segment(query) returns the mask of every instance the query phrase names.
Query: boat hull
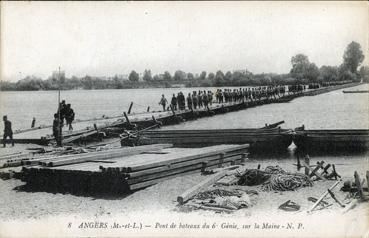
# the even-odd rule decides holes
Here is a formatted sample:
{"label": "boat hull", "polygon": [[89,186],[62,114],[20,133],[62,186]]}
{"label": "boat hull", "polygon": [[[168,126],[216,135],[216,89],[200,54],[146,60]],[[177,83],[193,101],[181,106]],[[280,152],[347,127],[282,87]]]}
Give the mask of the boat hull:
{"label": "boat hull", "polygon": [[297,131],[293,137],[293,141],[297,148],[301,150],[308,151],[343,151],[341,150],[350,151],[357,151],[368,150],[369,146],[369,130],[322,130],[320,133],[317,129],[313,131],[306,130],[302,131]]}
{"label": "boat hull", "polygon": [[151,132],[147,132],[140,135],[139,144],[147,144],[168,143],[172,144],[176,147],[200,147],[223,144],[250,144],[250,151],[255,152],[270,152],[285,151],[292,143],[292,136],[289,130],[283,130],[277,128],[273,129],[259,129],[251,130],[253,129],[211,130],[185,131],[175,130],[171,130]]}

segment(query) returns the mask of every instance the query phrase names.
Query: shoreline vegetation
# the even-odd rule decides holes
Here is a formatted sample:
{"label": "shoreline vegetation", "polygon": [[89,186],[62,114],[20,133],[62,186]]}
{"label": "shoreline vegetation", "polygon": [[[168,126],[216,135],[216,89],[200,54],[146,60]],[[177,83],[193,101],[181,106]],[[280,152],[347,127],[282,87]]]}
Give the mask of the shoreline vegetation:
{"label": "shoreline vegetation", "polygon": [[133,70],[127,75],[116,75],[113,77],[97,77],[87,75],[83,77],[79,77],[73,76],[68,79],[63,71],[60,75],[56,72],[46,79],[42,79],[35,76],[28,76],[16,82],[0,81],[0,91],[28,91],[51,90],[83,90],[106,89],[124,89],[147,88],[167,88],[190,87],[211,87],[254,86],[266,86],[304,84],[319,84],[323,86],[342,84],[346,82],[369,82],[369,66],[360,66],[364,59],[364,55],[359,44],[353,41],[347,47],[343,56],[343,63],[339,66],[322,66],[318,68],[315,63],[310,62],[307,56],[303,54],[297,54],[291,58],[291,63],[292,67],[289,73],[285,74],[266,73],[258,74],[254,74],[247,70],[240,70],[223,72],[219,69],[216,73],[203,71],[199,74],[187,73],[178,69],[173,75],[167,71],[161,74],[152,75],[151,70],[145,70],[141,75]]}

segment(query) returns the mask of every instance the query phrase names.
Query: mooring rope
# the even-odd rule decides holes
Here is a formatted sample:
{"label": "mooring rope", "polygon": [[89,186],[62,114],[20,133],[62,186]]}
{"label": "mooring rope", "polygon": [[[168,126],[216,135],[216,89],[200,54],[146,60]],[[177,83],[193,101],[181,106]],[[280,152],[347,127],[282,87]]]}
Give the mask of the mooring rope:
{"label": "mooring rope", "polygon": [[279,174],[273,174],[267,182],[263,184],[263,190],[268,191],[274,190],[279,191],[293,191],[296,189],[301,187],[312,186],[312,182],[309,177],[304,174],[299,173],[291,174],[286,173],[284,173]]}
{"label": "mooring rope", "polygon": [[256,169],[245,170],[242,174],[239,175],[240,178],[237,185],[244,185],[251,186],[263,184],[262,185],[263,190],[268,191],[274,190],[279,191],[292,191],[298,188],[308,186],[312,186],[312,182],[309,177],[304,174],[298,173],[288,173],[278,166],[269,166],[263,171]]}

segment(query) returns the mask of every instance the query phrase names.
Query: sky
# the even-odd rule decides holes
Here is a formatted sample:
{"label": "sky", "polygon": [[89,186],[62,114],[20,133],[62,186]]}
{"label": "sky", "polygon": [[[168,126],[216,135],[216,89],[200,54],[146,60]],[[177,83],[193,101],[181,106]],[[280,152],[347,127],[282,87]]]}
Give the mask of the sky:
{"label": "sky", "polygon": [[153,74],[162,73],[167,70],[173,74],[175,70],[196,73],[203,71],[211,72],[246,69],[254,73],[288,73],[291,67],[290,58],[299,53],[304,53],[319,67],[323,65],[341,65],[345,47],[353,40],[361,45],[366,57],[364,64],[368,65],[368,26],[369,22],[367,2],[1,2],[1,65],[0,75],[2,80],[16,81],[29,75],[45,78],[60,67],[65,72],[67,77],[88,75],[97,76],[111,76],[123,74],[129,74],[132,69],[140,73],[149,68]]}

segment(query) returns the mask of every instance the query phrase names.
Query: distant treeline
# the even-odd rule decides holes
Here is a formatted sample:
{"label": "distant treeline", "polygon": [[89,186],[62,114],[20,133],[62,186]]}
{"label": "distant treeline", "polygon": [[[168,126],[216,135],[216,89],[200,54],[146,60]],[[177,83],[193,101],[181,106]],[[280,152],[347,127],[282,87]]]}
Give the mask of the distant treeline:
{"label": "distant treeline", "polygon": [[246,70],[221,72],[221,70],[208,73],[204,71],[199,74],[188,73],[178,70],[172,75],[167,71],[162,74],[152,75],[150,70],[145,70],[141,78],[136,71],[132,71],[127,78],[115,76],[110,78],[106,78],[87,76],[79,78],[74,76],[70,78],[66,78],[64,74],[60,77],[56,75],[44,80],[40,78],[32,76],[28,76],[16,82],[0,81],[0,90],[5,91],[59,90],[83,89],[87,90],[94,89],[119,89],[142,88],[176,87],[180,86],[193,87],[247,86],[276,85],[306,84],[317,83],[325,85],[329,83],[349,81],[360,81],[369,82],[369,66],[362,66],[358,69],[364,58],[360,44],[352,41],[347,47],[343,56],[343,63],[339,66],[321,66],[319,69],[315,64],[310,62],[307,56],[303,54],[297,54],[291,58],[292,68],[288,74],[255,74]]}

